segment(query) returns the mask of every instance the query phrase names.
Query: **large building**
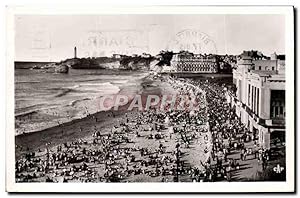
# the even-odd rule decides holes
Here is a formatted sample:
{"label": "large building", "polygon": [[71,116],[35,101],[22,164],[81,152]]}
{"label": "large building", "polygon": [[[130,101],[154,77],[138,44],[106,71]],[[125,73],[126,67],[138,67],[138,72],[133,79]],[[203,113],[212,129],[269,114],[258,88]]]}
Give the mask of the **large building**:
{"label": "large building", "polygon": [[189,52],[183,51],[184,52],[175,53],[172,58],[170,63],[171,63],[172,70],[176,72],[197,73],[216,73],[218,72],[218,68],[217,59],[215,55],[210,55],[194,54]]}
{"label": "large building", "polygon": [[237,67],[233,72],[233,79],[236,86],[236,92],[234,93],[228,94],[227,99],[236,110],[236,114],[240,117],[241,120],[253,134],[263,148],[270,148],[272,140],[276,139],[284,143],[285,141],[285,60],[285,56],[283,55],[272,54],[270,58],[262,56],[253,56],[253,51],[244,51],[239,57],[237,63]]}

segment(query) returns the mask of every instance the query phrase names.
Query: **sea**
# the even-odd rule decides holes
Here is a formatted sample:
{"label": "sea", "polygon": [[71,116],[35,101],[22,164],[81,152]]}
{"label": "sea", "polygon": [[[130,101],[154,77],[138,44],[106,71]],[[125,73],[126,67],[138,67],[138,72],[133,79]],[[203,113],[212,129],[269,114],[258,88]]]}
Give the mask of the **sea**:
{"label": "sea", "polygon": [[19,69],[15,69],[15,130],[17,135],[25,133],[34,132],[54,126],[76,119],[82,118],[88,115],[101,111],[99,108],[99,99],[105,95],[111,95],[118,94],[123,87],[134,85],[137,81],[145,76],[145,72],[140,72],[113,70],[76,69],[70,69],[68,74],[45,73],[41,70]]}

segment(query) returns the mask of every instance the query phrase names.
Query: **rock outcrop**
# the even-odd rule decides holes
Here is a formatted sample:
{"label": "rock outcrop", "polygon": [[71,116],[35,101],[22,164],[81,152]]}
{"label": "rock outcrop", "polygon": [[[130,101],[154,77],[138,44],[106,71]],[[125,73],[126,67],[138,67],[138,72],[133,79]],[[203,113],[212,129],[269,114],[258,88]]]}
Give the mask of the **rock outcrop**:
{"label": "rock outcrop", "polygon": [[60,64],[62,65],[56,65],[54,69],[54,72],[57,73],[68,73],[69,69],[69,66],[65,64]]}

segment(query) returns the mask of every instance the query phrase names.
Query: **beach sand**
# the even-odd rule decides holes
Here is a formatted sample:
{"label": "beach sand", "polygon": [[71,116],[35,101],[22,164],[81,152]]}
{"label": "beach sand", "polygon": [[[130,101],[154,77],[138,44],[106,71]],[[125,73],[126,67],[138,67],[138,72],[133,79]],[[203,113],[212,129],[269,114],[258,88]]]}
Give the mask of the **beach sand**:
{"label": "beach sand", "polygon": [[[45,158],[47,147],[52,152],[56,151],[56,146],[67,142],[78,141],[80,138],[88,143],[83,146],[89,149],[97,149],[97,145],[92,144],[93,139],[92,135],[97,128],[101,132],[101,136],[110,134],[113,126],[121,123],[125,123],[129,120],[128,125],[134,125],[134,120],[142,113],[136,110],[127,112],[129,104],[120,107],[118,111],[111,110],[103,112],[99,112],[84,118],[75,120],[61,125],[53,127],[37,132],[19,135],[15,137],[17,147],[15,151],[17,159],[34,150],[37,156]],[[150,134],[156,133],[147,129],[154,123],[147,123],[140,125],[138,131],[140,136],[138,138],[133,130],[126,135],[132,142],[116,145],[120,148],[146,148],[151,152],[155,152],[159,145],[163,144],[165,152],[164,156],[174,156],[175,146],[178,142],[183,145],[179,132],[175,134],[170,125],[165,122],[164,128],[161,132],[165,138],[160,140],[147,138]],[[210,137],[209,132],[202,134],[198,134],[191,142],[189,149],[182,146],[180,149],[183,154],[180,160],[184,162],[184,168],[196,167],[202,170],[201,162],[204,163],[208,158],[210,152],[204,154],[204,149],[209,146]],[[133,87],[127,87],[121,90],[119,94],[125,94],[129,95],[138,93],[144,96],[151,95],[159,95],[163,94],[172,95],[177,93],[168,82],[160,81],[161,80],[146,77]],[[162,180],[173,181],[175,175],[157,176],[149,176],[149,174],[139,174],[126,177],[123,181],[132,182],[161,182]],[[96,164],[91,163],[90,165],[99,177],[103,177],[105,167],[104,163]],[[191,182],[191,177],[187,174],[182,174],[178,179],[183,182]],[[132,152],[135,157],[136,164],[144,159],[138,151]],[[169,163],[168,168],[175,168],[176,163]],[[154,171],[156,166],[144,168]],[[45,176],[36,180],[39,181],[45,181]],[[203,139],[207,133],[209,140]],[[206,125],[200,126],[206,128]],[[120,160],[119,164],[123,164]]]}

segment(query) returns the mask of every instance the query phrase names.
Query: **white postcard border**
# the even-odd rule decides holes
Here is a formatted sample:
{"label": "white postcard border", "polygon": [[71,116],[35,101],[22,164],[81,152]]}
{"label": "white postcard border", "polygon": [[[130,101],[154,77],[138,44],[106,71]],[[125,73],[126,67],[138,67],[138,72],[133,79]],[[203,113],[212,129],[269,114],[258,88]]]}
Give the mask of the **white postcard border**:
{"label": "white postcard border", "polygon": [[[194,6],[154,6],[128,7],[97,7],[93,6],[87,7],[86,5],[80,6],[56,6],[51,6],[30,7],[20,6],[15,7],[11,6],[7,7],[7,30],[6,35],[7,57],[6,74],[7,78],[6,83],[6,191],[13,192],[109,192],[113,193],[124,192],[210,192],[214,193],[219,192],[293,192],[295,189],[295,166],[295,151],[294,122],[295,116],[294,85],[294,15],[293,6]],[[285,49],[286,53],[286,150],[286,165],[287,169],[286,173],[286,182],[232,182],[198,183],[98,183],[15,183],[15,163],[14,101],[14,16],[19,14],[55,15],[106,14],[281,14],[285,15],[286,33],[285,31],[286,41]]]}

